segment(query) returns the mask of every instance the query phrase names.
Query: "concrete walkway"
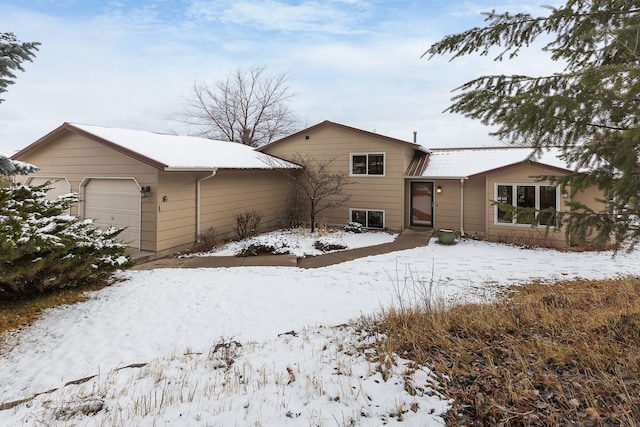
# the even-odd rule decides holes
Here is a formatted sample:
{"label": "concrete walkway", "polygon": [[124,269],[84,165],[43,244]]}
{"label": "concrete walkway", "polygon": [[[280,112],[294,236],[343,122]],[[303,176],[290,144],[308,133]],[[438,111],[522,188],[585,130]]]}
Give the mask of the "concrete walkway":
{"label": "concrete walkway", "polygon": [[266,255],[247,257],[223,256],[217,256],[182,258],[165,258],[146,261],[141,261],[132,268],[135,270],[147,270],[161,268],[209,268],[251,266],[278,266],[308,268],[319,268],[369,256],[383,254],[428,245],[432,232],[422,232],[410,230],[405,230],[396,238],[394,242],[315,256],[311,256],[299,259],[294,255]]}

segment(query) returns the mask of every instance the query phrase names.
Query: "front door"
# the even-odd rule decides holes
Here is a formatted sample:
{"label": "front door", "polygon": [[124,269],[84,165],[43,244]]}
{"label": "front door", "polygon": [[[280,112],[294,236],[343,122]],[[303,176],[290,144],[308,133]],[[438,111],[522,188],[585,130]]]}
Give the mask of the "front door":
{"label": "front door", "polygon": [[411,215],[410,226],[424,226],[433,227],[433,182],[410,182],[411,206]]}

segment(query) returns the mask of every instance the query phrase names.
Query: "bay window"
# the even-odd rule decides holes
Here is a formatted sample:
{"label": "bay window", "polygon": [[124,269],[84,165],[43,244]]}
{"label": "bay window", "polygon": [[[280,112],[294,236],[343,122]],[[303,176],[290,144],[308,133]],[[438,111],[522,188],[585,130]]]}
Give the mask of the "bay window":
{"label": "bay window", "polygon": [[[499,204],[495,204],[495,220],[496,224],[532,224],[537,216],[540,225],[553,225],[553,214],[549,212],[540,212],[550,208],[559,211],[559,202],[557,186],[553,186],[541,184],[524,185],[512,184],[496,184],[496,200]],[[518,210],[517,214],[514,210]]]}

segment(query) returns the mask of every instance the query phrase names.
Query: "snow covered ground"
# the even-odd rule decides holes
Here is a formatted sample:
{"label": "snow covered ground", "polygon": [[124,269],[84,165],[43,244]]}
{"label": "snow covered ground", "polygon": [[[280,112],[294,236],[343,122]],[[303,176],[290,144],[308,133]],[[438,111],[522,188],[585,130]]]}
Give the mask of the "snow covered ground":
{"label": "snow covered ground", "polygon": [[299,228],[298,229],[275,231],[259,235],[245,240],[229,242],[209,252],[187,255],[191,256],[234,256],[250,245],[255,244],[269,245],[282,253],[290,253],[298,257],[322,255],[324,252],[316,248],[314,244],[317,240],[324,244],[330,244],[341,245],[348,249],[353,249],[391,242],[396,238],[397,234],[376,231],[360,233],[352,233],[339,230],[327,231],[322,230],[312,233],[305,229]]}
{"label": "snow covered ground", "polygon": [[[247,267],[208,269],[166,269],[122,272],[120,282],[92,294],[88,302],[48,310],[39,321],[15,334],[0,355],[0,403],[21,399],[55,388],[59,389],[0,413],[0,425],[124,426],[135,425],[282,426],[321,426],[444,425],[440,417],[448,403],[439,395],[426,367],[417,367],[399,358],[383,359],[372,349],[364,353],[358,348],[375,347],[375,338],[345,323],[389,305],[421,298],[430,283],[436,296],[452,301],[487,299],[505,286],[540,279],[600,278],[640,274],[640,253],[567,253],[548,250],[530,250],[478,241],[464,241],[448,247],[432,242],[429,246],[365,258],[324,268],[307,270],[288,267]],[[82,384],[63,384],[96,375]]]}

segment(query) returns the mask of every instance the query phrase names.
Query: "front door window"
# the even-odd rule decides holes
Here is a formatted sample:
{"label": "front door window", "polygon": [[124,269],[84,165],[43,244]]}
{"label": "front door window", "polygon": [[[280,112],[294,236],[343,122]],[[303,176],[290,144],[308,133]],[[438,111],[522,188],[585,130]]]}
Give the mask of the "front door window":
{"label": "front door window", "polygon": [[433,227],[433,183],[429,182],[410,182],[411,194],[411,225]]}

